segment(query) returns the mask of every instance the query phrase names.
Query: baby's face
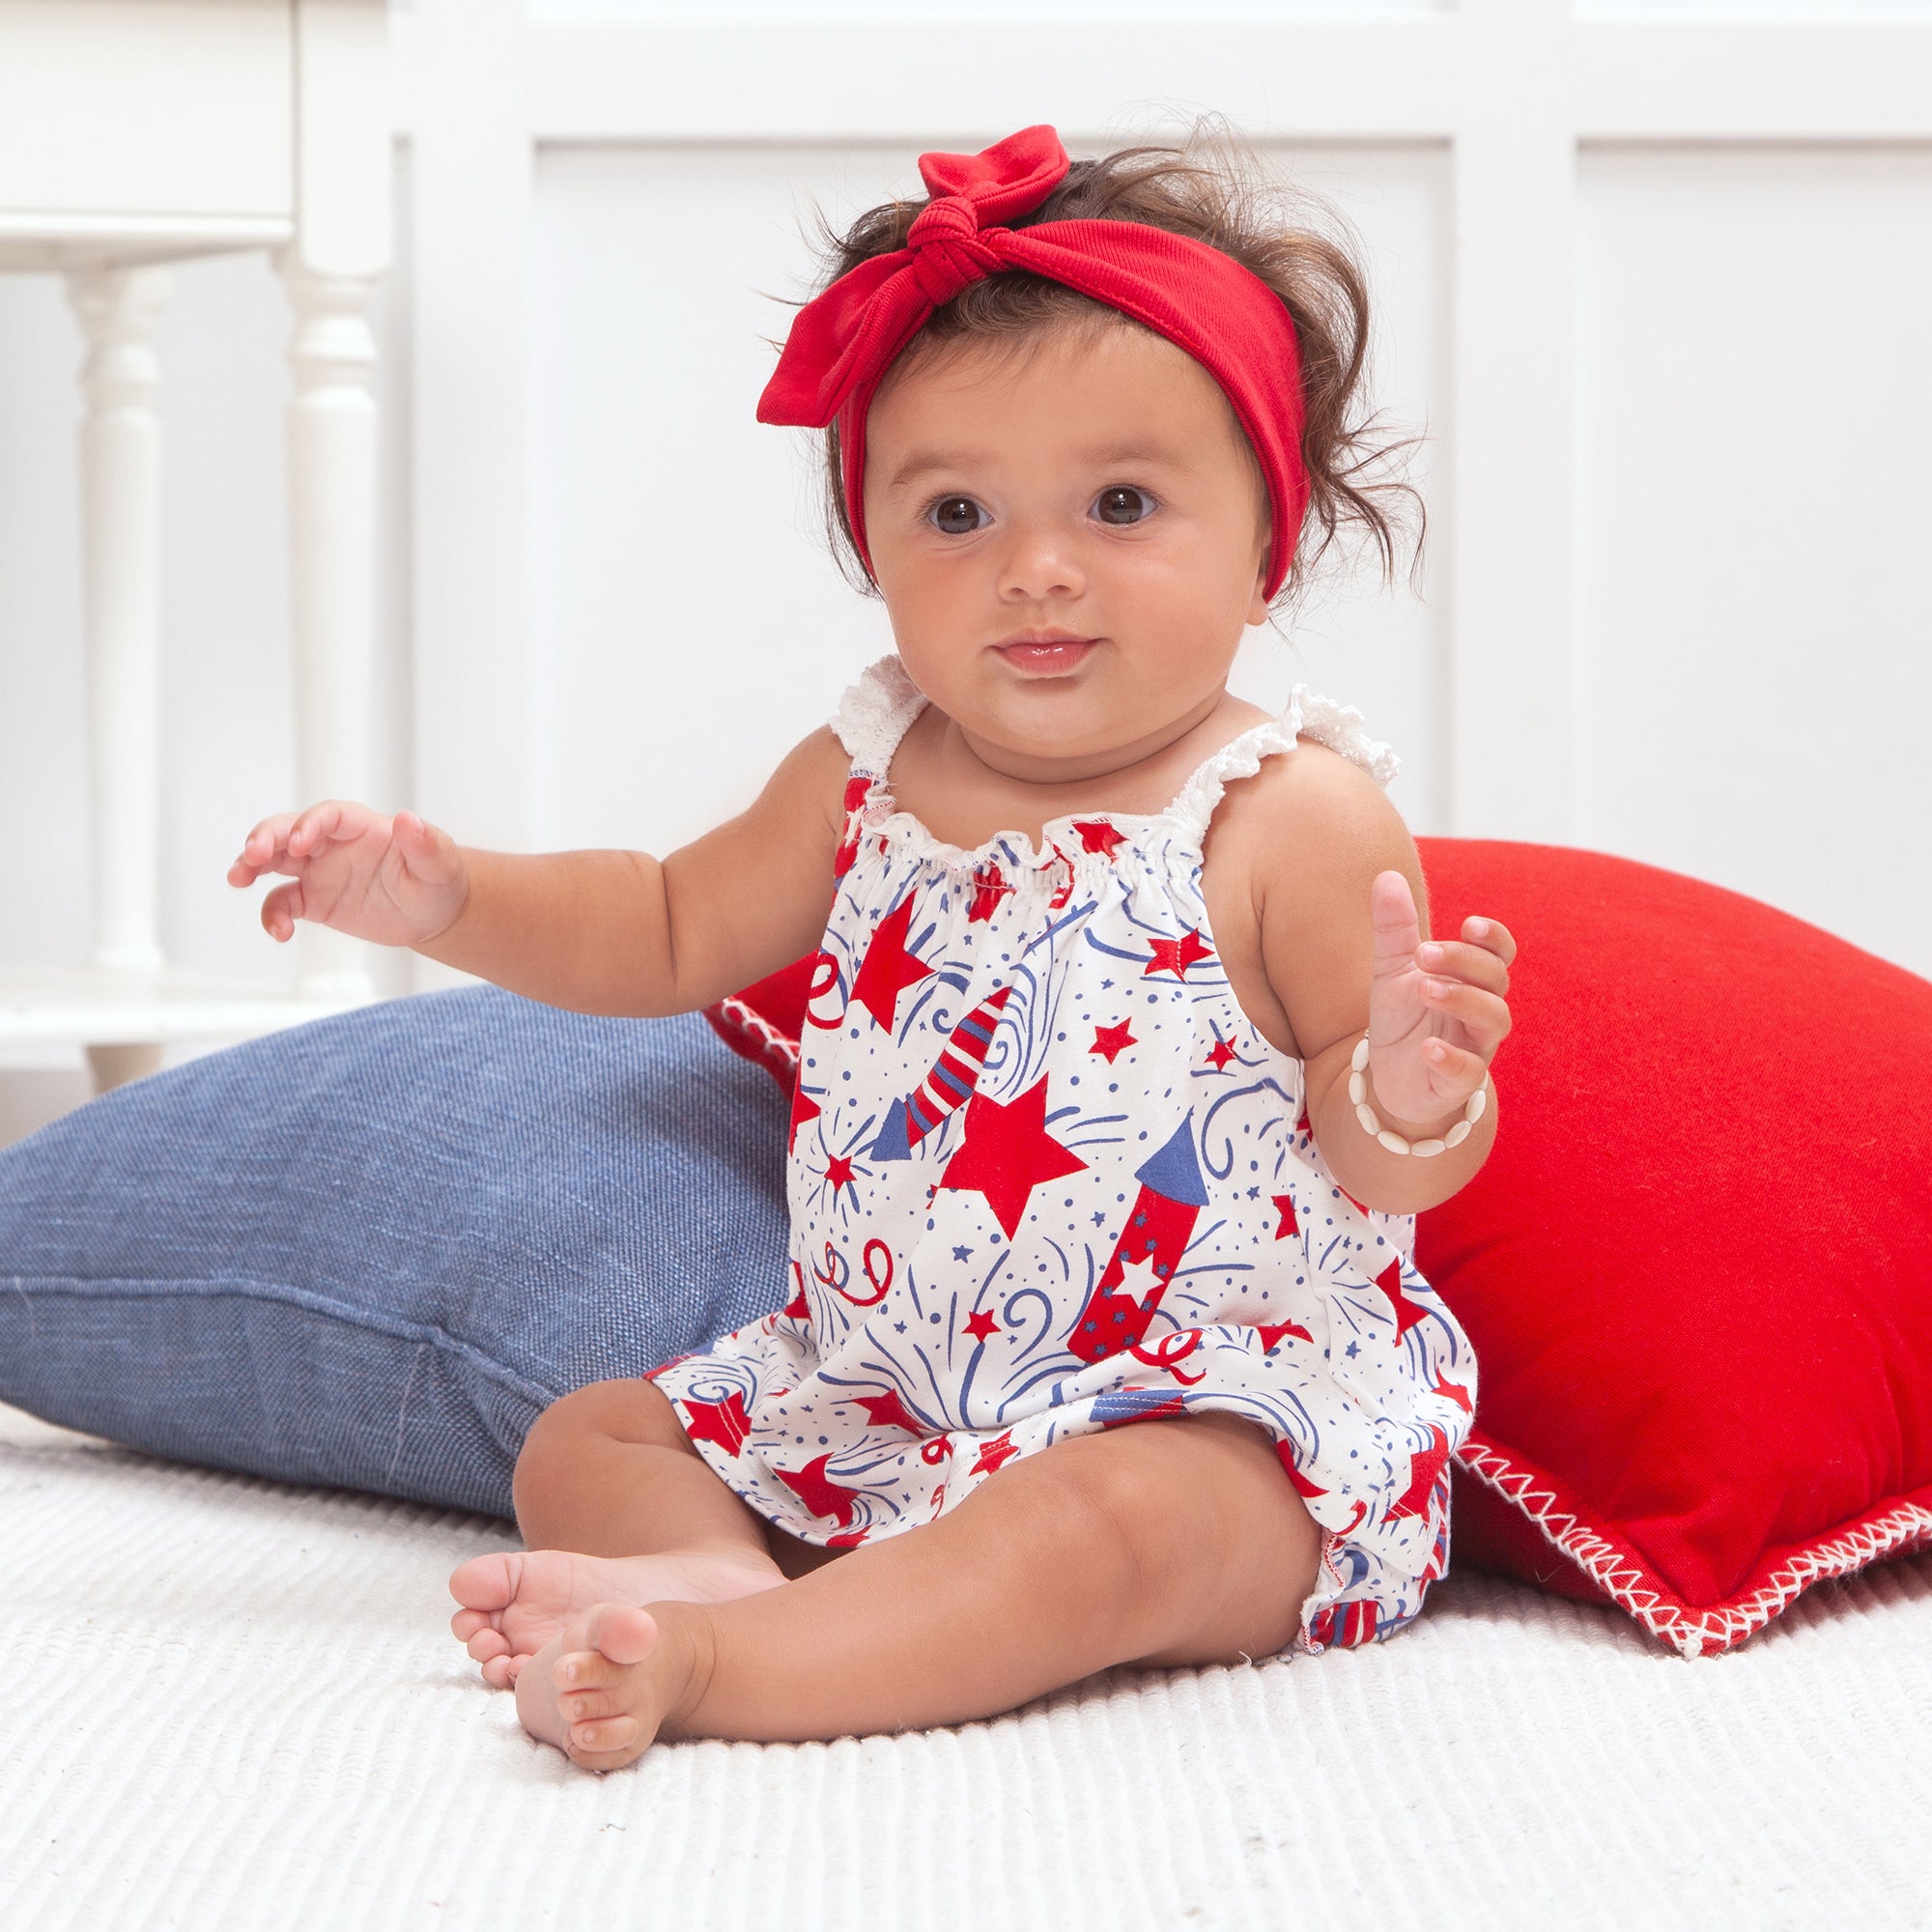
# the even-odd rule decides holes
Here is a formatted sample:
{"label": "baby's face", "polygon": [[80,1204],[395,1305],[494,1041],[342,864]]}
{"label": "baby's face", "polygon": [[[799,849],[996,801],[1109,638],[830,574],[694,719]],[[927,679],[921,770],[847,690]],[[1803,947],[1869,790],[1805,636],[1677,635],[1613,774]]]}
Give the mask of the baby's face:
{"label": "baby's face", "polygon": [[1139,327],[1108,327],[1093,336],[1071,331],[1039,338],[1023,356],[969,342],[893,371],[867,415],[865,523],[873,564],[902,659],[919,688],[965,729],[980,754],[1012,776],[1044,782],[1093,776],[1155,752],[1200,719],[1221,691],[1245,626],[1264,621],[1264,558],[1269,535],[1268,503],[1258,469],[1219,386],[1185,352]]}

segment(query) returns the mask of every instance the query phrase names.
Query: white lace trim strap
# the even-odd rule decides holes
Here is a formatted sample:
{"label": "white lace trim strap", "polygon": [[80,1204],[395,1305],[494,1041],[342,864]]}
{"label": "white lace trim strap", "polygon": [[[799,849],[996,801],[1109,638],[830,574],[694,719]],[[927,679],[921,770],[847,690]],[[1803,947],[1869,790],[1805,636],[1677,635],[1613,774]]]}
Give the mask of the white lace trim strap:
{"label": "white lace trim strap", "polygon": [[1283,716],[1251,728],[1208,759],[1191,775],[1167,814],[1192,841],[1201,841],[1229,782],[1256,774],[1266,756],[1294,750],[1297,734],[1304,734],[1330,747],[1366,770],[1384,789],[1396,775],[1402,761],[1389,744],[1369,737],[1360,711],[1311,692],[1305,685],[1295,685]]}
{"label": "white lace trim strap", "polygon": [[848,690],[830,723],[852,760],[852,772],[884,780],[898,744],[926,702],[895,654],[874,662]]}

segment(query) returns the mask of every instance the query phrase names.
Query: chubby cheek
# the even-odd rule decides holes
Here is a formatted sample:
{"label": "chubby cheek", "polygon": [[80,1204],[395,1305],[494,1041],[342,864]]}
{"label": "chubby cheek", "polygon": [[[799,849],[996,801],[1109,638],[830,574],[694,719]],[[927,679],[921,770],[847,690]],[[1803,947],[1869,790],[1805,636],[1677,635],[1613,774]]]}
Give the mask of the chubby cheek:
{"label": "chubby cheek", "polygon": [[915,661],[963,667],[980,648],[1025,620],[1002,606],[993,573],[963,558],[897,555],[874,552],[876,579],[899,651],[918,676]]}

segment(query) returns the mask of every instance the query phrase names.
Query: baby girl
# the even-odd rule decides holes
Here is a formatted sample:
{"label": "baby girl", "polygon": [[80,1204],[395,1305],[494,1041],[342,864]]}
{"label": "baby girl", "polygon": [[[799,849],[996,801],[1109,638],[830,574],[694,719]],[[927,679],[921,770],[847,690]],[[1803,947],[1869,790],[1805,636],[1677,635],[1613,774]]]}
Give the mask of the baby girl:
{"label": "baby girl", "polygon": [[278,941],[302,918],[439,959],[552,1005],[608,1016],[687,1012],[816,951],[789,1129],[790,1267],[763,1320],[640,1378],[582,1387],[538,1417],[515,1469],[523,1550],[470,1560],[453,1575],[454,1633],[535,1735],[596,1770],[627,1765],[660,1738],[805,1740],[986,1718],[1107,1667],[1219,1663],[1385,1638],[1413,1617],[1448,1562],[1449,1461],[1471,1424],[1477,1373],[1466,1336],[1412,1263],[1414,1214],[1463,1187],[1490,1151],[1513,936],[1492,919],[1433,943],[1416,849],[1383,791],[1397,761],[1350,710],[1299,688],[1279,719],[1228,694],[1236,645],[1306,566],[1297,542],[1355,519],[1390,553],[1352,412],[1367,318],[1360,271],[1335,244],[1264,214],[1236,172],[1154,148],[1070,163],[1051,128],[1032,127],[975,156],[923,156],[926,199],[875,208],[846,237],[830,284],[796,316],[759,416],[825,429],[838,530],[888,609],[896,643],[736,818],[663,860],[620,850],[517,856],[466,848],[416,816],[330,801],[255,826],[229,879],[284,873],[260,915]]}

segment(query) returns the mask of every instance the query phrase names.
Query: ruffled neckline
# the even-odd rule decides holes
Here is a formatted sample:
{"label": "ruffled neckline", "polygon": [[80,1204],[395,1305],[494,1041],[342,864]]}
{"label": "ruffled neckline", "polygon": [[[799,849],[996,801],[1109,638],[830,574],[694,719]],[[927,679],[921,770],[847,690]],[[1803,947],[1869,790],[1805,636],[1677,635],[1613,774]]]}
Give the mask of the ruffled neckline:
{"label": "ruffled neckline", "polygon": [[1295,686],[1282,717],[1258,721],[1198,764],[1164,810],[1148,813],[1107,810],[1063,814],[1042,823],[1038,845],[1019,829],[1003,830],[970,850],[938,838],[919,816],[898,807],[890,784],[891,762],[906,731],[927,703],[895,655],[877,661],[847,693],[834,725],[853,759],[853,773],[871,780],[864,807],[866,831],[912,849],[921,858],[957,871],[977,871],[997,861],[1030,871],[1093,860],[1103,866],[1112,863],[1110,851],[1087,845],[1079,828],[1106,825],[1121,833],[1120,842],[1140,847],[1163,838],[1192,854],[1200,853],[1211,816],[1230,783],[1258,773],[1267,755],[1293,751],[1303,731],[1349,756],[1386,786],[1401,762],[1390,746],[1367,737],[1360,712]]}

